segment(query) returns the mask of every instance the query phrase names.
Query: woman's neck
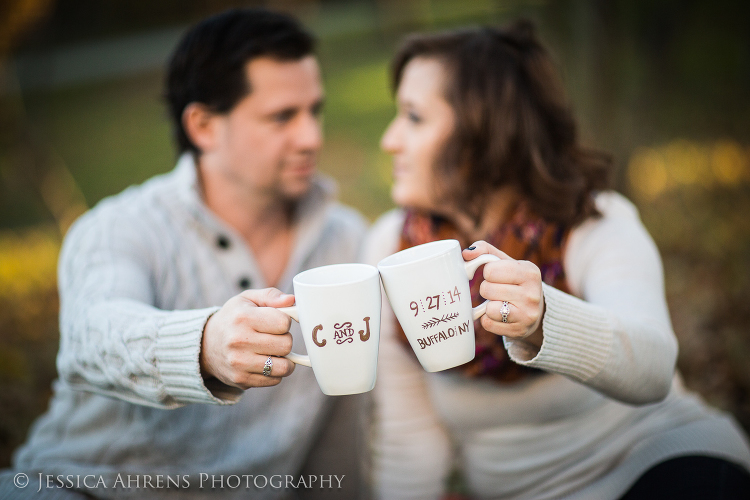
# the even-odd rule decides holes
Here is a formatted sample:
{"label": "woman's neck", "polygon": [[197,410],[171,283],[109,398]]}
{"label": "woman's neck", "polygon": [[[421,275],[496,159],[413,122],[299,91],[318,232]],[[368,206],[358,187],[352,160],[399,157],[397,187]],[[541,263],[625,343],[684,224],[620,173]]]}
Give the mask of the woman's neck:
{"label": "woman's neck", "polygon": [[477,241],[485,238],[494,231],[502,224],[508,220],[521,197],[517,188],[513,186],[504,186],[488,196],[484,210],[480,213],[478,220],[462,210],[454,209],[442,214],[453,223],[459,231],[472,241]]}

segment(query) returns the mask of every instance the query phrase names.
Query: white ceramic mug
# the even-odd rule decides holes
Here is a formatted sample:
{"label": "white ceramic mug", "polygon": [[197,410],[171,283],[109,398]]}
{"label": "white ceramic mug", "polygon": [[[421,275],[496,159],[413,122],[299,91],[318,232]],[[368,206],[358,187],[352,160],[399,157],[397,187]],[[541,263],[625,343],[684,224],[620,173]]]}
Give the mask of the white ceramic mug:
{"label": "white ceramic mug", "polygon": [[295,276],[293,281],[296,306],[278,309],[300,323],[308,356],[292,353],[285,357],[296,363],[311,367],[322,392],[328,395],[342,395],[371,391],[375,385],[380,329],[381,294],[378,270],[373,266],[362,264],[337,264],[310,269]]}
{"label": "white ceramic mug", "polygon": [[441,240],[406,249],[383,259],[378,264],[385,291],[392,308],[421,364],[426,371],[435,372],[458,366],[472,360],[475,355],[475,342],[473,321],[485,314],[487,301],[472,309],[469,282],[479,266],[499,259],[493,255],[486,254],[467,262],[463,260],[458,240]]}

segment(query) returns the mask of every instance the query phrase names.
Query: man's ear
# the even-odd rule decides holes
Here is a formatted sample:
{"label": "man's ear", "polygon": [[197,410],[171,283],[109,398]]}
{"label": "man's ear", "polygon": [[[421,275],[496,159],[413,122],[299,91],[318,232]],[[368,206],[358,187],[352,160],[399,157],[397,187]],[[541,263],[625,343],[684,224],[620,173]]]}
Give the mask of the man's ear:
{"label": "man's ear", "polygon": [[184,110],[182,116],[182,121],[183,127],[188,137],[195,146],[203,153],[210,152],[215,146],[217,139],[217,128],[219,115],[209,109],[205,104],[194,102],[187,105]]}

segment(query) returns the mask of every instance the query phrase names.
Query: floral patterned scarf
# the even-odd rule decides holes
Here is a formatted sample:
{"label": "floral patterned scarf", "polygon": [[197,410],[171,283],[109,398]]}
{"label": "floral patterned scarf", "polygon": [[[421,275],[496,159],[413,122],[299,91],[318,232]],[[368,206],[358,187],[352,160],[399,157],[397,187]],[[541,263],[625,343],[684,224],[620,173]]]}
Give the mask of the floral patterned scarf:
{"label": "floral patterned scarf", "polygon": [[[562,265],[564,245],[570,229],[560,224],[547,221],[531,212],[525,203],[519,203],[509,219],[484,239],[514,259],[531,261],[540,268],[543,282],[565,292],[569,292]],[[540,370],[519,365],[511,361],[506,351],[501,337],[485,330],[479,321],[475,321],[476,355],[472,361],[453,369],[471,377],[488,377],[500,382],[512,382],[533,374],[539,374]],[[445,218],[422,212],[407,210],[400,240],[400,250],[441,239],[457,239],[463,248],[472,243]],[[470,284],[473,307],[485,300],[479,294],[483,266],[480,266]],[[411,350],[401,325],[396,320],[396,329],[399,339]]]}

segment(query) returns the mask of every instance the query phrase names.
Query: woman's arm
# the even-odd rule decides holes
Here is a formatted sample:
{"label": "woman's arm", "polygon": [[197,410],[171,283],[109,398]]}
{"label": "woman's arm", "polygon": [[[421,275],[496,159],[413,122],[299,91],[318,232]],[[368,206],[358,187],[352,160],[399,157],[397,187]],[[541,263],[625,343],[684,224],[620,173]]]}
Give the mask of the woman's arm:
{"label": "woman's arm", "polygon": [[589,221],[572,232],[566,249],[565,268],[570,288],[584,300],[542,284],[543,310],[540,347],[519,337],[504,337],[511,358],[518,363],[565,375],[620,401],[635,404],[644,404],[659,401],[667,395],[672,381],[677,353],[677,343],[671,328],[665,297],[661,261],[655,245],[638,218],[635,208],[625,199],[614,193],[601,194],[597,202],[603,214],[602,218]]}

